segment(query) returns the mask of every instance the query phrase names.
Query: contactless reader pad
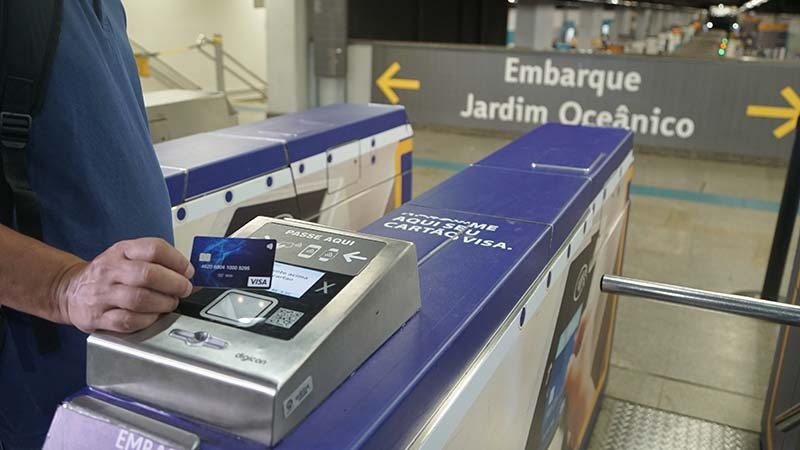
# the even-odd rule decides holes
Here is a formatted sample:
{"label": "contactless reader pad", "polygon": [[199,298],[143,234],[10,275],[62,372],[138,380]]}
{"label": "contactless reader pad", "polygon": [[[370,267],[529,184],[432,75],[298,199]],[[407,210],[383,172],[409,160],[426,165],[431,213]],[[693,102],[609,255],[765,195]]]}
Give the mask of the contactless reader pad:
{"label": "contactless reader pad", "polygon": [[220,323],[244,329],[250,332],[281,339],[291,339],[348,284],[353,277],[333,272],[326,272],[276,261],[273,277],[273,287],[269,289],[231,289],[203,288],[186,299],[182,300],[178,310],[180,314]]}

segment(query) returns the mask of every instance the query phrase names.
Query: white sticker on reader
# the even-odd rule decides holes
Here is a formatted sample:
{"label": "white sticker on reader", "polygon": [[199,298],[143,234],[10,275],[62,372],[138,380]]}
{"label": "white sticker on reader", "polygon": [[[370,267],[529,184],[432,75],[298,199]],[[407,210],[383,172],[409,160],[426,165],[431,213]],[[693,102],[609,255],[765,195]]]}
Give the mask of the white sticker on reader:
{"label": "white sticker on reader", "polygon": [[272,285],[269,291],[279,294],[290,296],[296,298],[300,298],[325,274],[323,272],[278,262],[275,262],[273,269]]}
{"label": "white sticker on reader", "polygon": [[287,399],[283,402],[284,416],[287,419],[311,393],[313,390],[313,378],[310,376],[305,379],[301,385],[297,387]]}

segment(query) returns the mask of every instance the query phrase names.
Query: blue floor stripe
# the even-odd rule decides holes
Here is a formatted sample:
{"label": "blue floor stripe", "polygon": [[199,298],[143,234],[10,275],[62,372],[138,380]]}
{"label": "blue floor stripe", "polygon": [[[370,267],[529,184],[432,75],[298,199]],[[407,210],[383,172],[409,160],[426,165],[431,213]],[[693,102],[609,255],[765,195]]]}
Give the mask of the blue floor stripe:
{"label": "blue floor stripe", "polygon": [[[718,194],[698,192],[632,184],[631,189],[631,195],[652,197],[669,199],[723,206],[771,212],[777,212],[780,204],[776,202]],[[421,158],[413,158],[414,166],[419,167],[450,171],[459,171],[469,166],[468,164]]]}
{"label": "blue floor stripe", "polygon": [[417,158],[413,158],[413,165],[417,167],[428,168],[451,171],[460,171],[464,169],[470,165],[468,164],[438,160]]}
{"label": "blue floor stripe", "polygon": [[706,193],[657,187],[651,186],[633,184],[631,187],[631,194],[636,195],[679,200],[693,202],[763,211],[777,212],[780,204],[776,202],[731,196],[719,194]]}

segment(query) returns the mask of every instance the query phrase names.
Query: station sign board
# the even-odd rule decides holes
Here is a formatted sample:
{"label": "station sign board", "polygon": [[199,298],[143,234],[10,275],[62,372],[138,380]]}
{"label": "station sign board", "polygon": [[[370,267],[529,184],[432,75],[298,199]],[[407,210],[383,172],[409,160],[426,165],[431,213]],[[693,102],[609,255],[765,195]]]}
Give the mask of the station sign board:
{"label": "station sign board", "polygon": [[548,122],[582,125],[625,127],[634,131],[638,145],[695,152],[787,159],[800,107],[800,65],[788,62],[745,61],[621,55],[598,55],[571,53],[524,51],[495,47],[451,46],[389,43],[372,43],[372,102],[403,104],[413,122],[443,126],[506,132],[524,132]]}

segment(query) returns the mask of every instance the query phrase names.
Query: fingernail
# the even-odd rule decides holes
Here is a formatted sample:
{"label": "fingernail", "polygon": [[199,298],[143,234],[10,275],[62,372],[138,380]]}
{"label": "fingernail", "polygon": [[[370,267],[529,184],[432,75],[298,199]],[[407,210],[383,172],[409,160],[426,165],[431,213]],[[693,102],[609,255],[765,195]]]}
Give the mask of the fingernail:
{"label": "fingernail", "polygon": [[186,277],[187,278],[191,279],[195,273],[195,269],[192,264],[189,264],[184,274]]}
{"label": "fingernail", "polygon": [[185,291],[185,295],[183,296],[184,298],[189,296],[191,295],[193,290],[193,286],[191,282],[187,282],[188,285],[186,290]]}

